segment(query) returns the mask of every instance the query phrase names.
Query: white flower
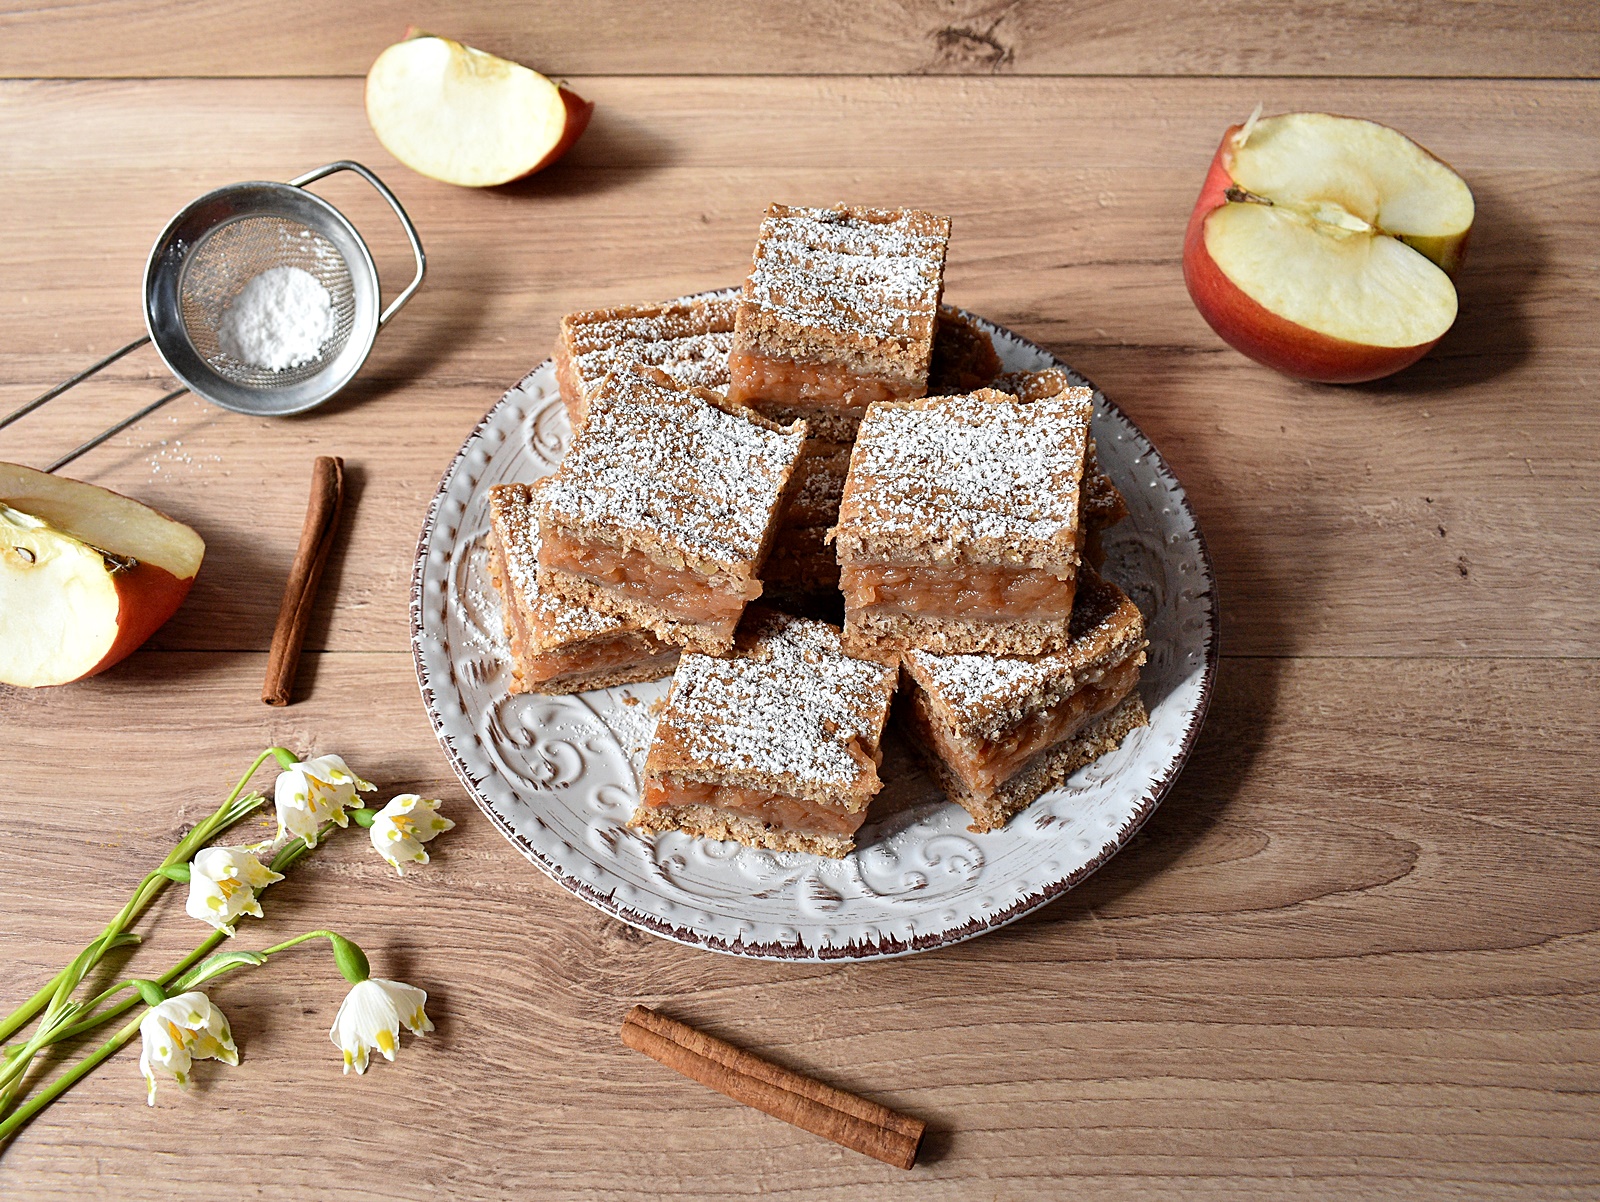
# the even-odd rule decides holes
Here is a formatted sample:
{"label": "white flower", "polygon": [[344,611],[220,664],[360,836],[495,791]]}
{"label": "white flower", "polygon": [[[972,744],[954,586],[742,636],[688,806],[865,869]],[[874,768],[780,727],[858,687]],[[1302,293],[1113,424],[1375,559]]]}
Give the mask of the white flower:
{"label": "white flower", "polygon": [[188,1083],[188,1071],[194,1059],[214,1058],[231,1065],[238,1065],[238,1055],[227,1020],[203,992],[193,991],[169,999],[152,1008],[139,1023],[142,1042],[140,1069],[147,1082],[147,1104],[154,1106],[156,1087],[155,1069],[159,1068],[185,1088]]}
{"label": "white flower", "polygon": [[453,821],[439,816],[436,811],[441,804],[439,800],[425,799],[415,794],[403,794],[395,797],[376,815],[369,832],[372,843],[379,854],[403,876],[402,862],[428,863],[430,857],[422,845],[441,833],[455,827]]}
{"label": "white flower", "polygon": [[349,824],[344,810],[348,807],[361,808],[356,791],[372,791],[375,786],[353,774],[339,755],[325,755],[294,764],[278,776],[275,787],[275,799],[280,839],[287,833],[304,839],[308,847],[315,847],[321,823],[331,820],[342,828]]}
{"label": "white flower", "polygon": [[342,1050],[345,1074],[353,1067],[358,1074],[366,1072],[369,1050],[376,1048],[392,1063],[398,1043],[399,1029],[402,1023],[414,1034],[421,1035],[433,1030],[434,1026],[423,1011],[427,996],[423,990],[399,982],[370,978],[354,985],[341,1005],[330,1033],[331,1040]]}
{"label": "white flower", "polygon": [[257,890],[282,879],[282,875],[264,866],[256,856],[243,848],[207,847],[197,854],[190,864],[190,879],[186,913],[231,936],[236,933],[233,924],[240,915],[264,916],[255,894]]}

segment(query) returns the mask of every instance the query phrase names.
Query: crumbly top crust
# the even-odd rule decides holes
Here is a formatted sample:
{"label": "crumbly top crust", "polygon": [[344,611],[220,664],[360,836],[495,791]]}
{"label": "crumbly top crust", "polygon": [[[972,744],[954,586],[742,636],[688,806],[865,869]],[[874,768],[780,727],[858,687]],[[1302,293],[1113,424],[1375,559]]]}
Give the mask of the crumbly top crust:
{"label": "crumbly top crust", "polygon": [[1060,368],[1048,368],[1040,371],[1021,371],[1002,374],[996,377],[991,386],[1016,396],[1020,401],[1031,403],[1054,397],[1076,397],[1093,402],[1093,389],[1073,384],[1069,375]]}
{"label": "crumbly top crust", "polygon": [[546,652],[554,648],[640,628],[636,624],[612,617],[539,590],[536,579],[537,555],[541,540],[532,507],[535,490],[525,482],[492,486],[489,501],[492,532],[499,545],[509,578],[506,583],[516,597],[502,599],[521,606],[529,625],[535,652]]}
{"label": "crumbly top crust", "polygon": [[[1099,466],[1094,442],[1091,438],[1087,449],[1080,501],[1082,509],[1081,520],[1091,526],[1105,527],[1126,516],[1127,510],[1124,498]],[[1073,383],[1066,372],[1057,367],[1039,371],[1007,373],[996,378],[993,387],[1012,393],[1025,403],[1049,397],[1081,397],[1092,402],[1093,390]]]}
{"label": "crumbly top crust", "polygon": [[555,474],[540,482],[534,506],[540,523],[566,530],[581,539],[639,551],[677,566],[747,577],[762,550],[804,440],[804,424],[783,428],[707,390],[678,388],[664,372],[625,366],[607,375],[589,398],[588,419]]}
{"label": "crumbly top crust", "polygon": [[1029,714],[1063,700],[1144,649],[1144,619],[1135,604],[1116,586],[1084,567],[1080,572],[1070,625],[1071,644],[1062,652],[1037,658],[1016,658],[979,655],[938,655],[919,650],[905,651],[902,662],[917,683],[927,692],[938,716],[962,737],[995,738]]}
{"label": "crumbly top crust", "polygon": [[883,210],[843,206],[811,208],[772,204],[761,226],[751,271],[744,285],[736,326],[734,348],[804,361],[839,361],[860,374],[923,382],[928,370],[950,227],[949,218],[915,210]]}
{"label": "crumbly top crust", "polygon": [[1087,398],[1061,397],[1024,404],[1009,394],[984,388],[968,395],[876,404],[868,408],[856,440],[834,538],[842,560],[919,564],[967,563],[1024,566],[1062,572],[1074,569],[1078,559],[1080,490],[1092,405]]}
{"label": "crumbly top crust", "polygon": [[756,606],[741,625],[733,659],[686,653],[681,659],[648,756],[647,773],[676,773],[694,779],[766,789],[808,799],[840,801],[856,811],[879,789],[874,756],[896,684],[895,667],[844,655],[837,627]]}
{"label": "crumbly top crust", "polygon": [[738,298],[726,297],[591,310],[569,314],[561,320],[561,338],[581,389],[592,389],[607,373],[628,363],[661,369],[681,386],[725,390],[728,382],[727,357],[732,341]]}

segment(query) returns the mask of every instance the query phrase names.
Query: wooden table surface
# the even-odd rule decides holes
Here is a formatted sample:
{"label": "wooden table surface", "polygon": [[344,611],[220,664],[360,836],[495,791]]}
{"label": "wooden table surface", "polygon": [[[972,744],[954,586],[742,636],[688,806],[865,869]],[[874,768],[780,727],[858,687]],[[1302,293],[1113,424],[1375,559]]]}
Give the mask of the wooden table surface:
{"label": "wooden table surface", "polygon": [[[327,1031],[344,988],[318,953],[216,984],[245,1057],[146,1107],[132,1047],[49,1111],[0,1156],[5,1198],[146,1197],[181,1188],[272,1198],[569,1198],[1592,1197],[1600,1187],[1600,686],[1600,302],[1600,9],[1585,3],[1029,2],[581,4],[354,3],[80,0],[0,13],[0,411],[136,335],[144,253],[171,214],[207,188],[355,157],[387,178],[415,218],[431,255],[428,281],[342,398],[298,420],[250,420],[185,397],[77,463],[70,474],[141,497],[196,526],[210,549],[191,599],[144,650],[98,680],[39,693],[0,689],[0,1002],[28,995],[108,918],[132,885],[268,741],[342,754],[384,788],[440,795],[459,826],[402,882],[357,838],[343,838],[270,894],[267,919],[242,924],[243,947],[334,924],[367,947],[377,972],[426,987],[438,1031],[360,1078],[341,1078]],[[747,962],[682,948],[622,927],[549,883],[490,827],[450,774],[419,701],[408,643],[407,587],[423,511],[452,452],[499,394],[548,353],[562,312],[737,283],[765,203],[845,200],[952,213],[947,297],[1036,339],[1093,377],[1153,438],[1188,489],[1217,562],[1223,661],[1209,722],[1186,772],[1147,828],[1105,869],[1065,899],[990,937],[902,961],[821,967]],[[1225,348],[1190,306],[1178,262],[1184,224],[1221,131],[1257,104],[1365,115],[1396,125],[1456,165],[1480,203],[1457,327],[1427,360],[1390,381],[1347,389],[1292,383]],[[408,20],[569,77],[599,108],[569,159],[529,182],[465,191],[414,176],[381,150],[362,114],[362,74]],[[928,1120],[923,1163],[904,1175],[728,1102],[620,1046],[617,1024],[638,1000]],[[326,579],[294,707],[268,710],[257,693],[315,453],[345,456],[354,500]],[[168,385],[148,350],[0,435],[0,457],[40,465]],[[404,242],[380,203],[348,177],[324,188],[372,236],[390,291],[406,270]],[[151,913],[147,970],[195,939],[176,890]]]}

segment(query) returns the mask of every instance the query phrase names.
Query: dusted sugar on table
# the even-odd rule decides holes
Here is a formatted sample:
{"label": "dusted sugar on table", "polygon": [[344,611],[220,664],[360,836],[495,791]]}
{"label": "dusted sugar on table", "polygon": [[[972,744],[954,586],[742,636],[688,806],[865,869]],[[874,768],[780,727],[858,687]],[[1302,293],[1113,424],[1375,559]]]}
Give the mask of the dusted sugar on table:
{"label": "dusted sugar on table", "polygon": [[540,530],[537,587],[572,602],[637,624],[665,642],[710,654],[727,654],[743,608],[763,591],[757,574],[769,550],[785,495],[804,443],[805,424],[782,427],[708,390],[681,388],[659,370],[622,367],[608,374],[589,397],[588,418],[556,472],[540,485],[534,504]]}
{"label": "dusted sugar on table", "polygon": [[856,439],[834,536],[845,603],[845,645],[858,654],[921,648],[941,653],[1048,654],[1069,642],[1068,628],[1081,551],[1080,496],[1093,403],[1083,396],[1059,396],[1024,404],[1011,395],[986,388],[967,395],[875,404],[869,408]]}
{"label": "dusted sugar on table", "polygon": [[674,830],[766,848],[841,857],[854,849],[854,836],[879,788],[880,739],[896,684],[895,665],[854,658],[843,652],[837,627],[763,608],[754,608],[740,630],[730,659],[686,653],[680,662],[648,752],[642,799],[629,825],[643,832]]}
{"label": "dusted sugar on table", "polygon": [[493,486],[490,491],[490,530],[488,542],[492,583],[501,597],[503,622],[511,653],[512,677],[509,693],[573,693],[668,676],[678,660],[679,648],[663,643],[636,623],[601,613],[540,590],[537,581],[537,557],[541,540],[532,507],[537,485],[516,483]]}
{"label": "dusted sugar on table", "polygon": [[1038,658],[961,655],[944,656],[918,650],[907,651],[902,660],[903,703],[896,712],[949,797],[971,813],[974,831],[995,830],[1049,789],[1064,784],[1073,771],[1116,748],[1131,731],[1149,723],[1136,689],[1147,646],[1143,616],[1118,587],[1085,568],[1076,593],[1069,645],[1059,653]]}

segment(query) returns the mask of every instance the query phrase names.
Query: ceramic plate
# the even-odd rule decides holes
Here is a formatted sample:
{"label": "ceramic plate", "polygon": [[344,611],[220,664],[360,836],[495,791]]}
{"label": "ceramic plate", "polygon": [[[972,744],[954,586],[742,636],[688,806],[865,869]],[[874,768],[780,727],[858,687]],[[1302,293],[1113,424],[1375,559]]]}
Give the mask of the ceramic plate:
{"label": "ceramic plate", "polygon": [[[517,849],[559,884],[594,906],[638,928],[686,944],[737,955],[790,960],[870,959],[915,953],[973,937],[1006,924],[1066,892],[1114,855],[1150,816],[1176,777],[1203,721],[1217,661],[1215,598],[1210,559],[1183,490],[1153,447],[1126,415],[1097,392],[1093,427],[1101,464],[1128,500],[1131,516],[1108,532],[1106,574],[1128,592],[1147,616],[1150,648],[1140,687],[1152,724],[1019,814],[1001,832],[969,834],[966,813],[944,798],[903,747],[886,740],[885,787],[858,836],[858,851],[842,861],[761,850],[672,833],[646,838],[627,830],[652,722],[651,704],[665,694],[667,681],[557,697],[507,694],[511,668],[485,551],[488,489],[499,482],[534,480],[556,469],[570,434],[550,360],[510,390],[473,431],[443,477],[422,529],[413,581],[411,638],[422,696],[441,745],[468,792]],[[1002,328],[987,324],[1007,371],[1066,366],[1047,352]]]}

